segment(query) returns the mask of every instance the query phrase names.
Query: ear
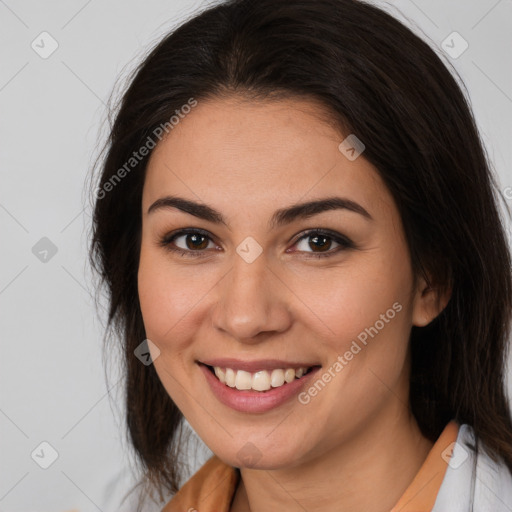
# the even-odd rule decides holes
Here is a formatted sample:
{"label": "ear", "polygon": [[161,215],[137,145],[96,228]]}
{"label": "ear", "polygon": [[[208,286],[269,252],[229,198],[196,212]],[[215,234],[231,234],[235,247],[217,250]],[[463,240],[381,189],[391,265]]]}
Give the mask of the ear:
{"label": "ear", "polygon": [[413,313],[412,320],[414,326],[422,327],[427,325],[431,322],[444,310],[450,299],[452,290],[451,287],[446,291],[442,292],[437,288],[429,285],[423,276],[418,277],[417,287],[414,294]]}

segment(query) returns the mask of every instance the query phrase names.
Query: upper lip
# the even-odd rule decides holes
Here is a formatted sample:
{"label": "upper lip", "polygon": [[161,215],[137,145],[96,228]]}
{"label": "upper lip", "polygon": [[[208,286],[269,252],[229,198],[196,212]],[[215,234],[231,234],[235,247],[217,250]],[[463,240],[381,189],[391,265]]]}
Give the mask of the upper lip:
{"label": "upper lip", "polygon": [[218,358],[199,361],[199,363],[214,367],[229,368],[236,370],[243,370],[252,373],[263,370],[286,369],[291,368],[295,369],[302,368],[309,368],[315,366],[319,366],[318,364],[310,363],[285,361],[276,359],[269,359],[250,361],[245,361],[233,358]]}

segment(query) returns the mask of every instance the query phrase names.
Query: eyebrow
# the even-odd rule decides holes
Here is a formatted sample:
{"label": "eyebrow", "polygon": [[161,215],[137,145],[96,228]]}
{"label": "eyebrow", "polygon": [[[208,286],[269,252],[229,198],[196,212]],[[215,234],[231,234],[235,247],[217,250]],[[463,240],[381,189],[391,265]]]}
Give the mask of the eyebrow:
{"label": "eyebrow", "polygon": [[[369,214],[367,210],[357,203],[346,198],[338,197],[334,196],[302,203],[297,203],[285,208],[280,209],[275,211],[269,222],[270,230],[275,228],[292,222],[298,219],[305,219],[326,211],[342,209],[357,213],[369,220],[373,220],[373,217]],[[204,220],[217,224],[227,225],[226,221],[221,213],[213,208],[205,204],[196,202],[183,198],[175,196],[166,196],[157,200],[148,208],[147,213],[149,214],[158,210],[174,208]]]}

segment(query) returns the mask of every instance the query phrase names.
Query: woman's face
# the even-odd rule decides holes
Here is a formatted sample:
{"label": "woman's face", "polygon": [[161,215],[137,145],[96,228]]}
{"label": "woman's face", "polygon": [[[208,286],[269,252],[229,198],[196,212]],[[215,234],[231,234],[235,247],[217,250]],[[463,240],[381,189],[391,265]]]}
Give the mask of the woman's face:
{"label": "woman's face", "polygon": [[[154,364],[162,384],[197,433],[215,454],[232,465],[267,468],[293,466],[338,448],[365,429],[374,428],[407,407],[409,370],[408,339],[412,325],[424,325],[431,320],[421,284],[415,287],[399,212],[374,167],[356,152],[338,149],[344,137],[321,118],[320,106],[305,100],[248,103],[231,98],[200,102],[155,148],[148,165],[142,203],[142,238],[138,281],[140,301],[147,337],[156,347]],[[339,199],[335,205],[293,209],[287,214],[275,212],[326,199]],[[173,196],[198,205],[187,213],[165,198]],[[205,364],[222,367],[218,379]],[[314,368],[301,378],[298,367]],[[177,233],[185,229],[202,231],[198,234]],[[254,386],[260,390],[240,389]]]}

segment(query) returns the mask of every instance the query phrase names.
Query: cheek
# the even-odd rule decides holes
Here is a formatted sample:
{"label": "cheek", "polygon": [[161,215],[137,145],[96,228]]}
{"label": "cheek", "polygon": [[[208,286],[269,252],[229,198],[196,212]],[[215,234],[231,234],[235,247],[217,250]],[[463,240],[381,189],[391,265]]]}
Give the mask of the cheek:
{"label": "cheek", "polygon": [[305,305],[310,314],[301,317],[311,319],[310,329],[316,331],[320,338],[326,340],[333,350],[340,355],[349,349],[352,341],[358,339],[362,341],[369,337],[368,330],[375,334],[375,326],[380,335],[402,342],[410,327],[408,318],[411,278],[402,260],[391,261],[385,258],[376,259],[374,254],[365,258],[359,258],[357,266],[348,265],[312,273],[312,272],[294,275],[293,290]]}
{"label": "cheek", "polygon": [[358,258],[358,265],[339,266],[313,280],[311,274],[302,278],[295,277],[294,290],[314,314],[306,316],[312,320],[309,329],[316,332],[323,351],[328,354],[326,373],[330,369],[328,392],[317,401],[335,402],[339,407],[321,407],[324,423],[339,425],[341,420],[347,422],[347,416],[355,418],[371,413],[390,393],[390,389],[398,389],[407,381],[405,365],[411,324],[411,298],[410,294],[412,279],[406,253],[403,248],[393,250],[369,253]]}
{"label": "cheek", "polygon": [[164,334],[173,324],[173,318],[174,314],[169,307],[169,285],[168,278],[165,274],[161,272],[157,265],[152,264],[150,257],[144,257],[142,252],[141,257],[138,275],[138,291],[141,310],[147,336],[157,342],[161,341]]}
{"label": "cheek", "polygon": [[141,310],[147,338],[156,344],[160,352],[158,357],[154,361],[154,367],[164,388],[181,411],[187,416],[194,408],[194,404],[189,403],[194,383],[190,378],[190,368],[185,360],[186,349],[194,313],[193,308],[201,293],[198,289],[197,283],[191,283],[190,279],[169,266],[168,260],[156,251],[142,244],[138,274],[138,291]]}
{"label": "cheek", "polygon": [[141,253],[138,274],[138,291],[140,304],[145,327],[148,338],[152,337],[160,344],[164,345],[171,339],[178,340],[182,338],[178,334],[189,321],[190,317],[194,315],[194,309],[200,299],[208,290],[208,283],[203,280],[195,279],[192,272],[187,272],[186,268],[170,265],[169,260],[151,248],[146,248],[143,243]]}

